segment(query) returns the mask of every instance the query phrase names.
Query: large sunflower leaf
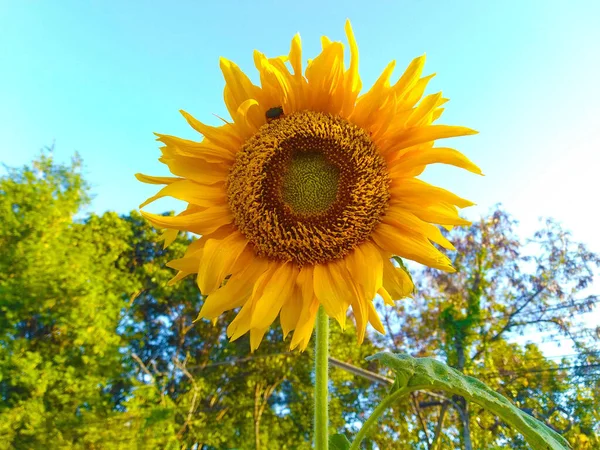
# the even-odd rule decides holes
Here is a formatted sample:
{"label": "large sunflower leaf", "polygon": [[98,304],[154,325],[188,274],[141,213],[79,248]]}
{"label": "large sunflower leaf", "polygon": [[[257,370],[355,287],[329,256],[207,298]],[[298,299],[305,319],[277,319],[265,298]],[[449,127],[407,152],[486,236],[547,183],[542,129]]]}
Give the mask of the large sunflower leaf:
{"label": "large sunflower leaf", "polygon": [[417,390],[440,390],[461,396],[495,414],[522,434],[530,446],[535,450],[564,450],[570,448],[569,443],[560,435],[533,417],[519,409],[507,399],[493,390],[477,379],[463,374],[431,358],[414,358],[408,355],[385,352],[381,352],[367,358],[369,360],[377,360],[394,371],[396,376],[395,382],[392,388],[392,392],[401,389],[407,393]]}
{"label": "large sunflower leaf", "polygon": [[346,436],[342,434],[334,434],[329,437],[329,450],[348,450],[351,445]]}

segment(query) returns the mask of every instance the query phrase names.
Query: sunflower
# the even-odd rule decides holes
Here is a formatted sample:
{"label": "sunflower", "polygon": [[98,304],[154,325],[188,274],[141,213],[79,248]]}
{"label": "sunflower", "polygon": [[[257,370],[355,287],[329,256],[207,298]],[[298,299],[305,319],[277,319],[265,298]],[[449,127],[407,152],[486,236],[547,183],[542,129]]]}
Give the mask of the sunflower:
{"label": "sunflower", "polygon": [[438,228],[470,224],[458,216],[458,209],[474,203],[417,179],[429,163],[446,163],[480,174],[480,169],[454,148],[434,147],[434,140],[476,133],[469,128],[431,124],[441,116],[446,99],[439,93],[422,97],[432,75],[422,76],[425,56],[415,58],[395,84],[390,82],[395,63],[391,62],[368,92],[360,95],[361,81],[358,71],[358,49],[349,21],[345,27],[350,50],[349,68],[344,67],[344,44],[322,37],[322,51],[303,71],[300,36],[294,36],[288,56],[269,58],[256,50],[253,58],[260,77],[260,86],[253,84],[237,65],[223,58],[219,62],[225,79],[224,100],[232,119],[217,127],[203,124],[186,112],[181,111],[190,126],[204,136],[200,142],[159,134],[163,162],[176,177],[155,177],[136,174],[140,182],[167,185],[139,207],[167,195],[189,203],[181,214],[169,217],[141,212],[153,225],[165,229],[165,246],[172,242],[180,230],[202,235],[190,244],[183,258],[172,261],[167,265],[179,271],[172,282],[197,273],[197,283],[205,299],[199,317],[214,320],[226,311],[241,308],[226,330],[232,341],[249,332],[252,351],[278,316],[285,338],[292,330],[291,348],[305,349],[313,331],[317,311],[320,306],[344,328],[348,309],[352,307],[359,343],[364,339],[367,322],[383,334],[384,330],[373,302],[378,293],[387,305],[412,293],[414,286],[400,259],[404,258],[444,271],[453,272],[451,262],[433,243],[450,250],[454,248]]}

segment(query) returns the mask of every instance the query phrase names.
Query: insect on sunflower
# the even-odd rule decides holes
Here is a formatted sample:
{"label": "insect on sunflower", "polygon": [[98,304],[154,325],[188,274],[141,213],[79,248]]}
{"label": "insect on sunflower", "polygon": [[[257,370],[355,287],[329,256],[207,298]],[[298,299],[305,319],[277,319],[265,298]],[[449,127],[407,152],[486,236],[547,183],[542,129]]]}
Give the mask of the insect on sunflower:
{"label": "insect on sunflower", "polygon": [[476,133],[469,128],[431,124],[441,116],[446,99],[439,93],[422,97],[432,75],[422,77],[425,56],[415,58],[394,85],[390,81],[395,62],[390,63],[369,91],[360,96],[361,82],[358,71],[358,49],[349,21],[345,27],[350,49],[350,67],[344,68],[344,44],[322,37],[322,51],[303,71],[300,37],[293,38],[289,55],[270,59],[256,50],[253,58],[261,79],[258,87],[233,63],[223,58],[219,63],[225,79],[224,100],[233,121],[217,127],[205,125],[186,112],[181,112],[190,125],[204,137],[200,142],[159,134],[157,139],[163,143],[161,160],[176,177],[155,177],[137,174],[139,181],[167,185],[140,207],[167,195],[188,202],[187,208],[177,216],[169,217],[141,212],[155,226],[166,229],[165,245],[173,241],[179,230],[202,235],[188,247],[185,256],[167,264],[179,272],[172,281],[177,281],[190,274],[197,274],[197,284],[206,298],[199,316],[212,320],[228,310],[241,308],[226,332],[232,341],[249,332],[252,351],[257,348],[267,330],[279,315],[284,335],[294,331],[290,347],[305,349],[310,339],[319,305],[344,328],[348,307],[353,308],[359,343],[363,340],[367,324],[384,333],[373,300],[378,293],[388,305],[411,294],[414,285],[404,268],[392,262],[395,255],[441,270],[453,271],[450,260],[433,245],[454,249],[437,226],[469,225],[456,211],[473,203],[416,178],[429,163],[446,163],[480,174],[480,169],[455,149],[434,147],[434,140]]}

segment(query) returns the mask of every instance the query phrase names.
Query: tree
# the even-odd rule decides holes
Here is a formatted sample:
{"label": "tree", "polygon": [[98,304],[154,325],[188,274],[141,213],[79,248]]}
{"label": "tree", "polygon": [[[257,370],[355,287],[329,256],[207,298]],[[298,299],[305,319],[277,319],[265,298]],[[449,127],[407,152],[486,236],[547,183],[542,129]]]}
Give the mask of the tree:
{"label": "tree", "polygon": [[30,166],[10,170],[0,181],[0,349],[0,445],[12,448],[48,448],[49,441],[54,446],[83,443],[87,440],[83,425],[88,419],[106,416],[112,410],[111,383],[118,378],[122,369],[120,349],[123,343],[116,331],[122,304],[122,293],[127,289],[114,263],[125,248],[128,230],[115,214],[109,213],[101,217],[92,216],[84,222],[73,221],[74,216],[88,200],[87,187],[79,173],[80,161],[76,156],[70,166],[53,164],[51,154],[44,154]]}
{"label": "tree", "polygon": [[[578,314],[591,311],[599,299],[596,295],[584,295],[600,262],[600,258],[578,243],[554,221],[548,220],[533,238],[524,242],[513,232],[517,222],[499,208],[469,228],[452,230],[449,237],[457,249],[452,260],[458,273],[448,274],[426,268],[418,277],[418,292],[413,300],[402,303],[394,310],[388,310],[385,319],[390,334],[381,343],[417,356],[436,356],[460,371],[481,379],[524,409],[566,436],[578,448],[593,448],[599,444],[600,422],[598,414],[580,405],[594,405],[595,412],[600,409],[600,400],[593,390],[598,388],[598,331],[583,328]],[[430,424],[418,433],[423,442],[441,442],[443,426],[458,430],[449,445],[461,445],[465,448],[489,448],[509,442],[512,448],[527,448],[519,436],[479,409],[471,407],[460,397],[437,399],[421,397],[420,404],[426,409],[420,412]],[[573,346],[576,358],[557,362],[546,360],[536,344],[523,346],[515,343],[513,338],[533,330],[550,333],[549,338],[568,338]]]}
{"label": "tree", "polygon": [[[81,162],[76,157],[70,166],[57,164],[45,153],[30,166],[10,170],[0,181],[0,402],[0,448],[93,448],[311,449],[312,407],[312,347],[303,353],[289,352],[278,327],[270,329],[258,351],[250,354],[247,337],[229,343],[225,330],[234,313],[223,314],[216,322],[195,321],[204,299],[191,276],[170,285],[174,272],[166,262],[181,257],[194,238],[182,234],[165,250],[161,235],[135,212],[120,217],[113,213],[79,219],[88,199],[88,189],[79,172]],[[373,372],[378,369],[364,357],[385,349],[442,359],[465,373],[474,375],[513,400],[518,406],[563,433],[576,448],[589,449],[600,447],[598,334],[580,324],[579,313],[591,310],[599,298],[585,294],[600,260],[551,220],[528,242],[514,234],[515,221],[499,209],[467,229],[454,229],[450,235],[458,250],[452,257],[459,273],[450,275],[430,270],[415,273],[418,289],[413,298],[381,309],[387,336],[369,334],[360,347],[350,326],[345,332],[332,325],[332,357]],[[521,438],[493,417],[457,397],[417,392],[390,410],[364,448],[410,449],[526,447]],[[354,375],[337,367],[331,367],[331,428],[352,435],[388,387]],[[568,338],[573,346],[573,355],[561,361],[548,360],[536,344],[524,344],[514,338],[532,329],[550,333],[549,338]]]}

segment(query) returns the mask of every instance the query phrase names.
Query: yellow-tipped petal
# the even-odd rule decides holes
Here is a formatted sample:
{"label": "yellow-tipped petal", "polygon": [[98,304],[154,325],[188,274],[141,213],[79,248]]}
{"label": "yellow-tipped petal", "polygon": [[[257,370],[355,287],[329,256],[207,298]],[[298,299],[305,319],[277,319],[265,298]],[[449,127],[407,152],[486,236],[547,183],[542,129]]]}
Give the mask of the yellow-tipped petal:
{"label": "yellow-tipped petal", "polygon": [[292,350],[298,347],[301,352],[305,350],[309,342],[314,329],[314,325],[319,307],[319,302],[316,297],[315,297],[308,302],[304,302],[302,312],[299,319],[291,341],[290,348]]}
{"label": "yellow-tipped petal", "polygon": [[382,220],[383,222],[399,228],[403,228],[417,234],[421,234],[432,241],[449,250],[455,250],[455,249],[451,242],[444,237],[438,227],[434,225],[421,220],[412,213],[396,206],[391,206],[386,213]]}
{"label": "yellow-tipped petal", "polygon": [[460,152],[454,149],[448,148],[430,148],[426,149],[417,149],[408,151],[404,153],[396,159],[390,169],[391,176],[400,176],[404,173],[407,173],[415,167],[438,163],[452,165],[469,171],[479,175],[483,175],[481,169]]}
{"label": "yellow-tipped petal", "polygon": [[179,230],[172,229],[168,229],[162,232],[164,233],[161,235],[161,239],[164,240],[163,248],[165,249],[171,245],[176,239],[179,233]]}
{"label": "yellow-tipped petal", "polygon": [[[232,116],[236,113],[241,105],[245,102],[250,99],[257,101],[261,101],[261,89],[253,84],[250,80],[241,70],[237,65],[225,58],[220,58],[220,67],[224,77],[226,84],[224,92],[224,99],[229,112]],[[264,111],[257,111],[252,117],[251,122],[253,123],[260,118]],[[265,120],[263,115],[262,122],[264,124]]]}
{"label": "yellow-tipped petal", "polygon": [[395,61],[391,61],[386,67],[378,79],[368,92],[358,98],[353,112],[349,119],[363,128],[368,128],[369,123],[371,123],[376,116],[375,113],[386,100],[386,95],[389,94],[390,86],[389,80],[395,67]]}
{"label": "yellow-tipped petal", "polygon": [[259,346],[267,330],[267,328],[262,329],[252,328],[250,331],[250,344],[251,352],[254,352]]}
{"label": "yellow-tipped petal", "polygon": [[204,248],[197,280],[198,285],[201,291],[205,295],[214,292],[221,284],[226,276],[230,274],[233,266],[244,250],[248,243],[244,236],[236,231],[225,237],[217,236],[207,240]]}
{"label": "yellow-tipped petal", "polygon": [[314,289],[315,295],[319,301],[324,307],[328,315],[336,319],[343,329],[345,326],[346,312],[354,294],[348,287],[348,278],[346,269],[337,262],[334,261],[326,264],[318,264],[314,266]]}
{"label": "yellow-tipped petal", "polygon": [[158,192],[155,196],[151,197],[141,204],[140,209],[162,197],[169,196],[199,206],[208,208],[210,207],[224,205],[227,201],[225,188],[224,184],[208,186],[199,184],[189,180],[181,180],[166,186]]}
{"label": "yellow-tipped petal", "polygon": [[292,263],[284,263],[278,268],[274,272],[268,283],[263,289],[259,296],[253,300],[255,305],[252,314],[251,326],[254,328],[265,329],[269,327],[278,315],[285,301],[289,299],[293,291],[297,273]]}
{"label": "yellow-tipped petal", "polygon": [[385,223],[380,223],[373,234],[373,239],[381,248],[394,254],[446,272],[453,272],[456,270],[452,266],[450,260],[440,252],[427,240],[423,237],[418,235],[406,232]]}
{"label": "yellow-tipped petal", "polygon": [[[414,285],[409,275],[400,267],[395,267],[388,258],[384,258],[384,266],[383,289],[385,292],[380,292],[380,294],[388,304],[393,305],[392,299],[397,300],[410,296],[414,290]],[[386,301],[386,292],[390,298]]]}
{"label": "yellow-tipped petal", "polygon": [[394,306],[394,302],[387,290],[385,288],[381,287],[378,291],[378,293],[382,298],[383,299],[385,304],[389,306]]}
{"label": "yellow-tipped petal", "polygon": [[347,73],[347,82],[348,80],[347,89],[353,93],[357,93],[360,91],[362,84],[358,70],[359,58],[358,48],[352,27],[350,21],[346,19],[345,27],[345,31],[348,41],[350,49],[350,64]]}
{"label": "yellow-tipped petal", "polygon": [[380,319],[377,311],[374,306],[373,302],[369,302],[368,305],[368,320],[371,325],[379,332],[383,334],[385,334],[385,329]]}
{"label": "yellow-tipped petal", "polygon": [[395,150],[399,150],[435,140],[454,137],[477,134],[476,131],[465,127],[441,125],[430,125],[425,127],[417,127],[405,130],[394,139],[393,147]]}
{"label": "yellow-tipped petal", "polygon": [[455,205],[461,208],[476,205],[472,202],[462,198],[446,190],[429,184],[418,179],[410,178],[408,179],[398,179],[393,181],[390,191],[392,197],[391,202],[402,201],[417,203],[430,204],[437,202],[443,202]]}
{"label": "yellow-tipped petal", "polygon": [[244,305],[252,293],[256,282],[266,271],[268,267],[267,261],[263,259],[255,259],[243,269],[234,275],[220,288],[208,296],[205,301],[198,317],[212,319],[217,317],[227,311]]}
{"label": "yellow-tipped petal", "polygon": [[198,142],[180,138],[173,136],[155,133],[157,140],[165,144],[172,154],[199,159],[209,163],[220,164],[225,164],[229,165],[234,160],[237,149],[232,149],[218,145],[205,139],[201,142]]}
{"label": "yellow-tipped petal", "polygon": [[302,293],[300,288],[296,286],[287,300],[283,304],[280,315],[280,321],[283,333],[284,340],[290,332],[295,328],[301,314],[303,306]]}
{"label": "yellow-tipped petal", "polygon": [[166,265],[171,268],[181,271],[189,273],[197,273],[199,268],[200,262],[200,256],[194,256],[192,257],[187,257],[173,260],[169,261]]}
{"label": "yellow-tipped petal", "polygon": [[181,113],[192,128],[193,128],[204,136],[209,140],[218,145],[235,153],[238,151],[243,142],[235,132],[235,127],[229,124],[218,127],[209,126],[204,124],[185,111],[181,110]]}
{"label": "yellow-tipped petal", "polygon": [[[251,301],[246,301],[243,305],[241,309],[233,320],[230,324],[227,329],[227,335],[232,342],[238,339],[245,334],[251,329],[251,313],[253,305]],[[265,275],[263,274],[259,279],[259,281]]]}
{"label": "yellow-tipped petal", "polygon": [[421,101],[417,108],[415,108],[406,123],[406,127],[410,128],[420,124],[420,122],[434,110],[438,104],[442,94],[440,91],[439,93],[433,94],[426,97]]}
{"label": "yellow-tipped petal", "polygon": [[157,227],[181,230],[185,230],[200,234],[209,234],[221,227],[229,224],[233,222],[233,217],[227,205],[207,209],[203,211],[185,215],[171,216],[163,216],[142,211],[140,211],[143,216]]}
{"label": "yellow-tipped petal", "polygon": [[421,99],[428,84],[435,75],[436,74],[431,74],[418,80],[412,88],[403,95],[400,99],[400,104],[402,109],[405,109],[414,107],[420,99]]}
{"label": "yellow-tipped petal", "polygon": [[333,42],[318,56],[310,63],[306,70],[306,78],[308,82],[308,94],[309,102],[306,106],[312,110],[324,112],[336,115],[340,112],[343,102],[344,97],[343,80],[344,67],[343,58],[343,45],[338,42]]}
{"label": "yellow-tipped petal", "polygon": [[426,56],[422,55],[412,60],[408,67],[398,81],[393,85],[393,90],[399,98],[403,96],[406,92],[414,86],[417,82],[422,73],[425,64]]}
{"label": "yellow-tipped petal", "polygon": [[365,299],[371,301],[382,284],[383,270],[383,263],[381,254],[378,248],[370,241],[366,241],[355,249],[355,251],[346,257],[347,267],[352,279],[361,286],[363,295]]}
{"label": "yellow-tipped petal", "polygon": [[172,177],[161,177],[145,175],[140,173],[135,173],[135,178],[144,183],[151,184],[163,184],[167,185],[183,179],[184,178]]}

